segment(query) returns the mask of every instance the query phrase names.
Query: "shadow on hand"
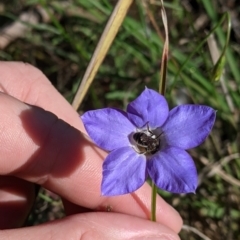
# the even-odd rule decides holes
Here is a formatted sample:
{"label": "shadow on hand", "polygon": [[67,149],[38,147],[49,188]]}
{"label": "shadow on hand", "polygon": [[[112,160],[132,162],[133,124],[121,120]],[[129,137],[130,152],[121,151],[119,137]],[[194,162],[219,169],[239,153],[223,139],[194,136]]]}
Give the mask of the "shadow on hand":
{"label": "shadow on hand", "polygon": [[62,120],[57,118],[55,115],[40,108],[31,106],[31,108],[21,112],[20,117],[23,127],[27,134],[36,145],[36,149],[30,158],[19,168],[15,172],[16,175],[22,176],[33,179],[33,182],[40,184],[44,183],[50,175],[54,177],[67,177],[84,163],[87,158],[84,149],[87,146],[91,146],[92,150],[97,150],[97,148],[85,135]]}
{"label": "shadow on hand", "polygon": [[18,178],[10,176],[0,176],[0,187],[1,191],[0,196],[0,229],[8,229],[20,227],[24,224],[24,222],[28,215],[34,202],[35,196],[35,188],[34,184]]}

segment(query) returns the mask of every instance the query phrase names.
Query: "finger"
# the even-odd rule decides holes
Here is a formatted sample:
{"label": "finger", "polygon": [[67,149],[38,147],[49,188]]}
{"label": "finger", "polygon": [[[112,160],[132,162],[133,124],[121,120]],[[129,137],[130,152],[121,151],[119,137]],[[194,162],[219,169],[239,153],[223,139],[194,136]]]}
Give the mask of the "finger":
{"label": "finger", "polygon": [[46,77],[40,70],[26,63],[16,62],[6,62],[0,61],[0,91],[1,91],[18,99],[29,104],[38,106],[43,108],[53,113],[63,120],[69,123],[74,127],[84,132],[85,131],[82,123],[79,119],[79,115],[72,107],[60,94],[52,85],[50,81]]}
{"label": "finger", "polygon": [[[27,217],[30,210],[34,202],[35,196],[35,190],[34,185],[21,179],[14,177],[4,177],[0,176],[0,229],[13,228],[19,227],[23,225],[24,221]],[[21,216],[20,218],[17,216]]]}
{"label": "finger", "polygon": [[11,238],[11,240],[33,239],[38,240],[51,238],[52,240],[56,239],[79,239],[90,240],[94,239],[103,240],[122,240],[126,239],[137,240],[141,240],[146,239],[151,240],[180,240],[176,233],[160,224],[130,216],[114,213],[110,214],[106,213],[88,213],[86,214],[73,215],[64,219],[32,227],[2,231],[0,234],[2,240]]}
{"label": "finger", "polygon": [[83,207],[79,205],[73,203],[67,200],[68,199],[61,198],[62,202],[64,207],[65,213],[67,216],[79,213],[84,213],[94,211],[88,208],[84,207]]}
{"label": "finger", "polygon": [[[6,157],[12,154],[13,162],[13,166],[18,166],[27,179],[33,181],[42,182],[56,192],[64,196],[68,200],[86,207],[91,207],[92,209],[107,210],[112,209],[113,211],[122,212],[147,218],[149,217],[150,201],[150,187],[146,185],[133,194],[110,198],[104,198],[100,196],[101,168],[102,160],[107,154],[94,147],[75,130],[63,122],[57,120],[55,116],[42,110],[27,106],[13,100],[8,99],[11,103],[2,103],[2,108],[8,104],[15,106],[7,109],[10,111],[4,121],[10,126],[11,133],[8,134],[8,141],[4,142],[10,150],[6,153]],[[34,103],[52,111],[59,117],[67,121],[78,129],[82,130],[82,126],[77,115],[65,101],[48,82],[44,76],[36,69],[28,65],[24,65],[25,71],[19,69],[22,64],[11,63],[8,67],[8,63],[4,63],[5,69],[7,64],[8,69],[16,69],[11,72],[19,71],[12,76],[9,72],[5,76],[3,70],[0,78],[0,82],[2,82],[2,89],[29,103]],[[164,222],[176,231],[180,229],[182,222],[178,214],[160,198],[157,199],[157,213],[159,221]],[[42,164],[43,171],[37,174],[35,179],[27,172],[35,164],[37,165]],[[22,79],[26,79],[27,85],[17,83],[16,74]],[[16,154],[20,151],[22,155],[17,165],[15,164]],[[48,138],[46,143],[44,136],[51,130],[52,138]],[[67,151],[62,155],[55,156],[59,151],[67,148]],[[63,171],[68,172],[70,176],[64,176]],[[50,171],[52,165],[55,165],[54,172]],[[16,136],[20,136],[19,141],[14,141]],[[6,84],[6,80],[1,81],[1,77],[8,80],[8,84]],[[20,89],[21,94],[17,93],[15,88]],[[32,91],[35,91],[35,99],[32,95]],[[43,154],[48,148],[47,155]],[[32,90],[27,91],[29,85]],[[39,159],[46,159],[43,163]],[[14,88],[11,83],[17,84]],[[38,88],[38,93],[33,89]],[[10,166],[9,171],[13,171]],[[45,168],[49,168],[47,173]],[[33,84],[31,79],[35,80]]]}
{"label": "finger", "polygon": [[[0,62],[0,91],[4,92],[30,104],[34,104],[45,107],[50,111],[57,112],[60,117],[65,120],[71,122],[71,125],[79,127],[82,127],[82,125],[78,118],[78,115],[71,107],[60,95],[51,85],[51,84],[42,73],[41,71],[35,68],[30,65],[25,63],[7,62]],[[8,198],[10,194],[12,201],[16,202],[21,198],[25,198],[27,202],[25,206],[32,206],[28,201],[32,196],[30,191],[28,192],[24,191],[24,189],[28,189],[30,186],[30,183],[23,183],[26,181],[22,181],[21,188],[18,187],[18,183],[15,185],[10,181],[11,189],[9,194],[6,187],[1,195],[3,199]],[[8,216],[8,221],[4,221],[0,222],[0,228],[13,227],[18,227],[20,223],[23,223],[25,219],[28,214],[27,210],[30,210],[30,208],[26,208],[22,206],[21,210],[12,212],[12,207],[8,208],[5,206],[4,210],[6,214],[4,215]],[[4,184],[7,186],[7,179]],[[36,188],[33,185],[32,188]],[[14,190],[14,185],[16,189]]]}
{"label": "finger", "polygon": [[[79,120],[78,115],[65,100],[59,94],[51,85],[51,84],[42,73],[41,71],[26,63],[6,62],[0,62],[0,91],[4,92],[30,104],[35,104],[46,108],[51,111],[56,112],[63,119],[70,122],[73,126],[82,128],[82,124]],[[15,186],[12,181],[10,182],[11,188],[8,193],[8,179],[4,180],[5,187],[1,194],[2,199],[7,199],[11,194],[11,200],[15,203],[19,201],[19,197],[27,199],[24,205],[20,204],[18,210],[19,211],[12,211],[13,207],[12,206],[3,204],[5,215],[9,219],[3,219],[0,223],[0,228],[8,228],[19,227],[25,220],[32,205],[28,200],[33,198],[31,191],[26,192],[25,189],[29,189],[30,183],[22,180],[21,188],[19,188],[17,180]],[[70,209],[71,203],[68,204],[68,209]],[[36,187],[32,184],[32,190]]]}

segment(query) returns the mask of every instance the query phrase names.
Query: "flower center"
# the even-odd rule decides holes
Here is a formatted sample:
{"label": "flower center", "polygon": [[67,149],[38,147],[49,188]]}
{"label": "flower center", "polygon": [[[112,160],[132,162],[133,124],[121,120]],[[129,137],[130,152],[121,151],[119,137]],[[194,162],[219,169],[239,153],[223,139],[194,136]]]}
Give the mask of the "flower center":
{"label": "flower center", "polygon": [[138,153],[147,155],[156,153],[160,148],[160,135],[158,135],[154,134],[149,128],[147,130],[143,130],[135,133],[133,134],[133,138],[135,142],[135,149]]}

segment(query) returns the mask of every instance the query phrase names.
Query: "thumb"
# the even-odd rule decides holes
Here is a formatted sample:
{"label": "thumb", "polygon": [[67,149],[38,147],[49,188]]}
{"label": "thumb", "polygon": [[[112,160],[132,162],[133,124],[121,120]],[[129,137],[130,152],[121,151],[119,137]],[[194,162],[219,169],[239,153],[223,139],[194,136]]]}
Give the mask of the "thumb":
{"label": "thumb", "polygon": [[94,239],[103,240],[122,240],[127,239],[142,240],[146,239],[151,240],[168,240],[179,240],[178,235],[174,232],[166,227],[157,223],[131,216],[115,213],[102,213],[90,213],[74,215],[67,217],[63,219],[32,227],[10,230],[5,230],[0,233],[0,238],[3,239],[19,240],[24,239],[33,239],[37,240],[48,239],[56,240],[65,239],[80,240],[78,239],[90,240]]}

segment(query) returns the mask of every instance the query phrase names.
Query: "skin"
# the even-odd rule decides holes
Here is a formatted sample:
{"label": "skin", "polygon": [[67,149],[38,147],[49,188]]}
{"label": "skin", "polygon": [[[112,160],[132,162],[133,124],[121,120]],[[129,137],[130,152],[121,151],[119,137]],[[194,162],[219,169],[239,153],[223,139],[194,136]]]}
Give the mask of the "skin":
{"label": "skin", "polygon": [[[177,233],[181,230],[182,220],[177,212],[161,198],[157,198],[157,223],[148,220],[150,216],[151,192],[150,187],[146,184],[134,193],[115,197],[102,197],[100,192],[101,176],[101,165],[107,153],[97,147],[86,137],[84,128],[78,114],[71,106],[55,89],[41,71],[28,64],[13,62],[0,62],[0,213],[0,231],[0,239],[67,239],[79,239],[83,240],[100,239],[168,239],[175,240],[179,239]],[[35,191],[36,183],[61,196],[63,200],[67,217],[62,219],[31,227],[22,227],[35,200]],[[107,212],[110,208],[111,212]]]}

